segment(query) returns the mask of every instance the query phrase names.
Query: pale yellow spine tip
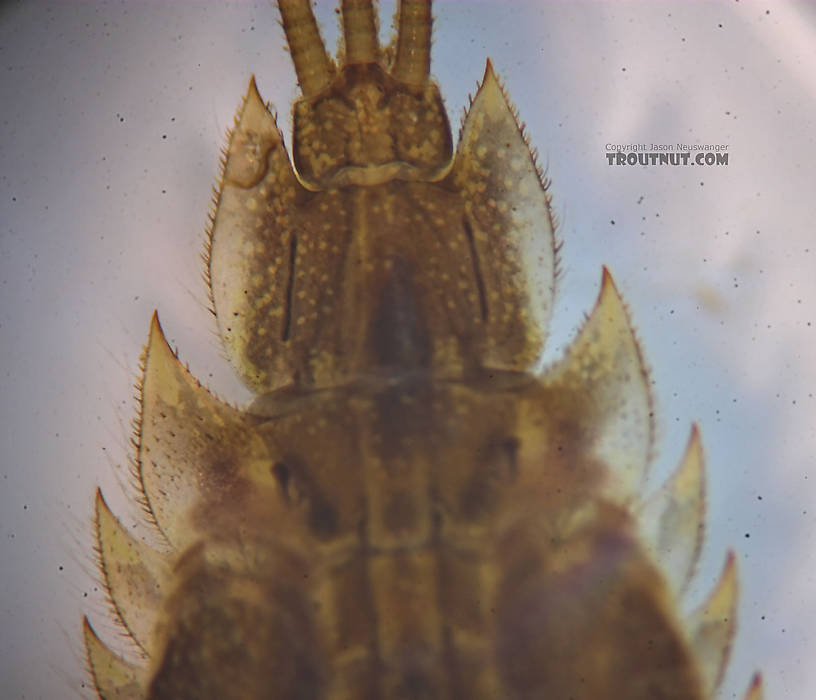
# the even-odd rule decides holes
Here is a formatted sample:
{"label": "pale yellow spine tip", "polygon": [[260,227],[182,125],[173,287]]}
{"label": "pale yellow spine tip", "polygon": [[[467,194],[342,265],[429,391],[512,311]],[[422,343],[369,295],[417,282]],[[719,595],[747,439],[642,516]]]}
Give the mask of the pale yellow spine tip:
{"label": "pale yellow spine tip", "polygon": [[760,673],[755,673],[752,679],[748,690],[745,696],[744,700],[763,700],[764,696],[763,681],[762,677]]}
{"label": "pale yellow spine tip", "polygon": [[245,100],[249,98],[251,95],[256,96],[260,99],[259,91],[258,90],[256,80],[254,72],[250,77],[246,95]]}
{"label": "pale yellow spine tip", "polygon": [[169,346],[167,342],[159,319],[158,312],[154,310],[151,320],[148,343],[148,352],[162,342],[169,350]]}
{"label": "pale yellow spine tip", "polygon": [[602,288],[611,287],[617,293],[617,289],[613,277],[609,269],[606,265],[602,265]]}

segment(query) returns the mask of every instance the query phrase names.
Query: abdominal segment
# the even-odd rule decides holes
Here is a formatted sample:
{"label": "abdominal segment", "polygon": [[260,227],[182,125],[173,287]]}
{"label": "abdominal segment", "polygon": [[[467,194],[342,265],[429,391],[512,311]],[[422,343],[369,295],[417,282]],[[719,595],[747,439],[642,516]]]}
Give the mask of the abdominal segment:
{"label": "abdominal segment", "polygon": [[[85,646],[95,688],[103,700],[714,700],[725,671],[735,630],[737,578],[733,554],[709,597],[695,609],[684,599],[704,542],[705,465],[700,434],[695,426],[673,476],[647,495],[645,485],[656,448],[651,381],[625,305],[605,268],[595,306],[560,360],[543,370],[541,361],[554,304],[559,251],[547,185],[513,107],[489,60],[464,118],[456,146],[438,87],[431,78],[431,1],[399,0],[394,44],[381,48],[372,0],[341,1],[343,40],[336,60],[324,48],[310,0],[277,0],[301,94],[292,107],[294,134],[288,151],[271,106],[264,103],[252,78],[231,132],[213,205],[205,258],[210,301],[225,354],[255,399],[240,408],[216,398],[187,371],[166,340],[156,314],[151,323],[134,438],[133,474],[150,537],[142,540],[122,524],[96,493],[96,552],[112,609],[132,652],[122,655],[103,642],[85,619]],[[761,700],[762,682],[757,675],[744,700]]]}

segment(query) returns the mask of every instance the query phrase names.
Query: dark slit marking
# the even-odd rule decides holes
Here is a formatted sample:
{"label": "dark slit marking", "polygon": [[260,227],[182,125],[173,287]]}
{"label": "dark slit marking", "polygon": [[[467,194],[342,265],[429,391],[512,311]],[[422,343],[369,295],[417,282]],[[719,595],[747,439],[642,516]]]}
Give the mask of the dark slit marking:
{"label": "dark slit marking", "polygon": [[475,280],[477,286],[481,318],[485,324],[488,320],[488,309],[484,283],[472,229],[467,219],[465,217],[463,224],[468,242]]}
{"label": "dark slit marking", "polygon": [[304,509],[306,514],[306,522],[311,532],[321,539],[326,539],[336,534],[338,517],[336,511],[317,484],[311,479],[305,465],[295,457],[290,456],[284,461],[279,461],[274,464],[271,471],[277,482],[284,501],[290,506]]}
{"label": "dark slit marking", "polygon": [[289,274],[285,296],[285,300],[284,315],[281,334],[281,340],[285,342],[289,340],[292,317],[293,295],[294,287],[295,269],[297,249],[297,240],[296,235],[292,234],[290,246],[289,265]]}

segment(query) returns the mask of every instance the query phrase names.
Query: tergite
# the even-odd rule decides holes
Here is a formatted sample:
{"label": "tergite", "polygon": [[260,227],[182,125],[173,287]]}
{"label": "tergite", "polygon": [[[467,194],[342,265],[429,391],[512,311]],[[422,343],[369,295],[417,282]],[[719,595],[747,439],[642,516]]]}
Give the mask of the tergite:
{"label": "tergite", "polygon": [[[700,437],[695,427],[675,473],[655,494],[642,492],[653,451],[652,399],[641,352],[610,273],[604,269],[597,304],[563,358],[544,371],[538,370],[554,297],[557,247],[547,185],[490,62],[467,112],[456,147],[438,88],[430,78],[431,1],[401,0],[393,45],[381,48],[372,0],[342,1],[343,46],[335,62],[324,49],[309,0],[279,0],[279,8],[302,94],[294,105],[291,161],[274,117],[251,81],[230,137],[214,204],[207,256],[212,306],[227,355],[256,400],[240,410],[215,398],[179,363],[154,316],[145,355],[134,463],[141,503],[163,546],[132,537],[97,494],[95,519],[99,560],[116,617],[143,654],[128,660],[111,651],[84,622],[87,656],[99,697],[159,700],[441,700],[445,699],[712,700],[720,685],[734,634],[737,590],[734,556],[728,555],[720,581],[701,608],[687,611],[683,597],[701,550],[704,515],[704,467]],[[763,692],[757,675],[744,697],[759,700]]]}

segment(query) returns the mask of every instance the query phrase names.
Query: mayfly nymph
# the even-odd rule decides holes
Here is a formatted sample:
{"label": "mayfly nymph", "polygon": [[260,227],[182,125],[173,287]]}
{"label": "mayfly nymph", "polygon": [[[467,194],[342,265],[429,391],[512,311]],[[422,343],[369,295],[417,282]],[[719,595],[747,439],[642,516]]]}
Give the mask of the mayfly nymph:
{"label": "mayfly nymph", "polygon": [[[686,612],[683,596],[700,554],[704,516],[704,464],[696,428],[674,475],[651,496],[642,493],[653,450],[652,400],[641,352],[610,274],[604,270],[597,304],[563,358],[542,373],[538,368],[553,303],[557,252],[547,184],[489,61],[455,147],[442,98],[430,76],[431,0],[400,0],[393,45],[381,48],[372,0],[342,1],[343,47],[335,64],[324,48],[309,0],[278,0],[279,9],[302,94],[293,107],[292,159],[252,80],[230,136],[213,210],[207,253],[211,300],[224,347],[237,372],[257,398],[242,410],[219,401],[179,363],[154,315],[145,355],[134,463],[142,505],[164,546],[157,548],[131,535],[97,494],[95,524],[100,565],[116,617],[142,654],[125,659],[105,646],[85,620],[86,653],[99,697],[134,699],[429,700],[433,699],[712,700],[721,683],[734,633],[738,583],[732,554],[707,601]],[[745,697],[758,700],[763,692],[757,675]]]}

